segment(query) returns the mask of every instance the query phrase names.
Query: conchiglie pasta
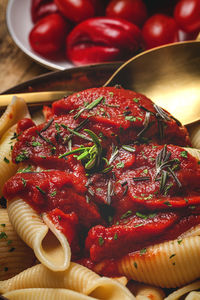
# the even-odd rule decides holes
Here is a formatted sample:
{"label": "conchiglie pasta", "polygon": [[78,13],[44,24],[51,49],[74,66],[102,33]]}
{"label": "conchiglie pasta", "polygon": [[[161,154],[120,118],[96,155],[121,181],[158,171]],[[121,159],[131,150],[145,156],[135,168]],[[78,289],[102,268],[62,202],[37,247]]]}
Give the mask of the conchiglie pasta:
{"label": "conchiglie pasta", "polygon": [[12,139],[14,134],[16,130],[16,125],[13,125],[12,127],[8,129],[1,139],[0,142],[0,198],[2,195],[2,189],[5,182],[13,175],[14,175],[17,170],[17,165],[13,164],[12,162],[11,153],[11,149],[13,146],[16,140]]}
{"label": "conchiglie pasta", "polygon": [[185,300],[200,300],[200,292],[193,292],[189,293],[186,297]]}
{"label": "conchiglie pasta", "polygon": [[187,130],[188,128],[189,133],[192,146],[193,147],[199,149],[200,149],[200,122],[196,123],[195,123],[189,126],[188,126]]}
{"label": "conchiglie pasta", "polygon": [[195,157],[199,160],[200,160],[200,150],[199,149],[191,148],[184,148],[188,153]]}
{"label": "conchiglie pasta", "polygon": [[71,257],[71,253],[69,245],[65,236],[58,230],[55,227],[45,216],[44,219],[47,224],[47,226],[37,212],[31,208],[29,204],[24,201],[20,199],[16,199],[8,202],[8,214],[13,226],[18,234],[24,241],[28,245],[33,249],[36,256],[38,260],[49,268],[54,271],[62,271],[68,268],[70,261]]}
{"label": "conchiglie pasta", "polygon": [[9,220],[8,215],[6,209],[0,209],[0,237],[1,235],[0,242],[0,280],[4,280],[16,275],[25,269],[33,265],[36,259],[34,253],[19,237],[14,230]]}
{"label": "conchiglie pasta", "polygon": [[149,285],[136,282],[132,281],[130,281],[128,285],[128,287],[133,294],[135,295],[136,299],[137,300],[163,300],[165,295],[163,290],[160,288]]}
{"label": "conchiglie pasta", "polygon": [[8,280],[0,282],[0,293],[6,293],[13,290],[29,288],[64,288],[73,290],[77,292],[85,294],[98,299],[115,300],[121,299],[126,300],[134,300],[135,298],[126,287],[121,284],[115,280],[105,277],[101,277],[92,271],[80,265],[75,263],[71,263],[69,268],[65,271],[61,272],[54,272],[48,269],[44,266],[40,264],[26,270],[22,272],[16,276]]}
{"label": "conchiglie pasta", "polygon": [[[194,282],[179,289],[175,291],[165,298],[165,300],[177,300],[181,298],[181,300],[183,296],[186,295],[192,291],[194,291],[200,289],[200,282],[199,280],[195,282]],[[193,299],[191,300],[196,300],[199,298],[190,298],[192,299],[188,299],[190,300]],[[188,300],[187,296],[186,299]]]}
{"label": "conchiglie pasta", "polygon": [[17,122],[23,118],[27,117],[30,118],[30,115],[26,104],[24,100],[24,99],[14,96],[12,99],[11,103],[10,103],[2,116],[1,115],[0,122],[0,139],[4,133],[12,126],[17,123]]}
{"label": "conchiglie pasta", "polygon": [[71,290],[65,289],[51,289],[35,288],[31,288],[29,289],[24,289],[16,290],[3,294],[5,295],[2,295],[10,300],[28,300],[26,299],[32,300],[36,300],[40,299],[45,300],[64,300],[68,299],[73,300],[89,300],[96,299]]}
{"label": "conchiglie pasta", "polygon": [[36,125],[38,125],[44,122],[45,120],[42,110],[40,110],[35,112],[34,112],[32,116],[32,119]]}
{"label": "conchiglie pasta", "polygon": [[129,278],[138,281],[162,287],[169,288],[178,287],[193,281],[200,276],[200,262],[199,258],[200,254],[200,236],[192,236],[185,238],[167,242],[148,247],[145,253],[136,252],[125,256],[117,262],[118,271]]}

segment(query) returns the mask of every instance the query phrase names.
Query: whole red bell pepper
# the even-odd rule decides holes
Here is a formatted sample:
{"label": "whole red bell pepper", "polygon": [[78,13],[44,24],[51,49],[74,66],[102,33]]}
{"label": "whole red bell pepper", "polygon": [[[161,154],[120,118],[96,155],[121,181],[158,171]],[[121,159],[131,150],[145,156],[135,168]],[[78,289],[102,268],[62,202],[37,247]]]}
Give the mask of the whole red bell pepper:
{"label": "whole red bell pepper", "polygon": [[66,40],[66,54],[68,59],[72,61],[76,65],[80,65],[91,64],[110,61],[126,60],[135,54],[140,49],[141,45],[141,32],[139,28],[135,25],[125,20],[115,18],[101,17],[97,17],[86,20],[74,27],[75,28],[71,31]]}
{"label": "whole red bell pepper", "polygon": [[40,19],[45,16],[52,13],[58,12],[58,10],[57,6],[54,2],[54,0],[32,0],[31,3],[31,14],[32,22],[35,23]]}

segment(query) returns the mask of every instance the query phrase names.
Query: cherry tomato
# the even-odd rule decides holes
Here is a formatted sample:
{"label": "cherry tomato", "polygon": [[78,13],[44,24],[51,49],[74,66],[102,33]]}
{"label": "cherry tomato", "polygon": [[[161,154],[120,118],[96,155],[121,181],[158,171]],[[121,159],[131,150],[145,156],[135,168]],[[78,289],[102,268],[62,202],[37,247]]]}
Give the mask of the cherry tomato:
{"label": "cherry tomato", "polygon": [[31,16],[33,23],[35,23],[40,19],[45,16],[52,13],[58,12],[58,9],[56,5],[53,0],[32,0],[31,3]]}
{"label": "cherry tomato", "polygon": [[145,45],[147,49],[174,42],[178,41],[178,31],[176,23],[174,19],[173,18],[163,14],[156,14],[152,16],[145,22],[145,23],[142,29],[142,33]]}
{"label": "cherry tomato", "polygon": [[175,7],[174,12],[174,17],[177,23],[180,27],[182,29],[187,32],[192,32],[199,31],[200,29],[200,0],[180,0]]}
{"label": "cherry tomato", "polygon": [[198,32],[194,32],[190,33],[184,31],[180,29],[178,31],[178,41],[181,41],[194,40],[197,38],[198,34]]}
{"label": "cherry tomato", "polygon": [[99,10],[100,5],[100,0],[55,0],[55,2],[58,7],[58,8],[63,15],[68,19],[72,21],[72,22],[79,23],[84,20],[95,16],[98,9]]}
{"label": "cherry tomato", "polygon": [[137,25],[138,26],[142,26],[147,18],[147,11],[145,3],[141,0],[112,0],[108,5],[106,9],[106,16],[111,17],[116,17],[124,19]]}
{"label": "cherry tomato", "polygon": [[65,37],[70,29],[70,26],[59,13],[55,13],[47,16],[39,20],[36,24],[31,31],[29,35],[29,39],[31,47],[38,53],[44,55],[49,55],[54,53],[60,50],[65,41]]}

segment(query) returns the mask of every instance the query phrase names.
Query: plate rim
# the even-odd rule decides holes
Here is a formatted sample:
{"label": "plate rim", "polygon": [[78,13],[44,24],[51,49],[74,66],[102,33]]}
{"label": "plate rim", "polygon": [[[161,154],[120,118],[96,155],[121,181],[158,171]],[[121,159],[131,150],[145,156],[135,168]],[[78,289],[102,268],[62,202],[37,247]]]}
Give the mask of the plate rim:
{"label": "plate rim", "polygon": [[[41,65],[51,70],[56,71],[61,71],[66,69],[70,69],[74,68],[74,66],[66,67],[66,68],[54,63],[48,61],[40,56],[39,56],[25,47],[21,41],[19,40],[15,34],[14,27],[13,29],[11,18],[11,13],[15,0],[9,0],[7,5],[6,12],[6,22],[9,33],[14,42],[17,46],[20,49],[30,58]],[[29,1],[31,0],[27,0],[25,1]]]}

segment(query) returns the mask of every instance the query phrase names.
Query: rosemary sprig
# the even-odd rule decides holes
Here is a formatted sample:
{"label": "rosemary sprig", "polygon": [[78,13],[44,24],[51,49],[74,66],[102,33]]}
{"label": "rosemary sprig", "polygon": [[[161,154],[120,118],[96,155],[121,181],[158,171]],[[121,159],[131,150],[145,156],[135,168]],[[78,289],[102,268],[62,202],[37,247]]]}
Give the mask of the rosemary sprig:
{"label": "rosemary sprig", "polygon": [[119,151],[117,147],[113,145],[115,144],[112,144],[112,145],[112,153],[110,158],[108,162],[109,165],[115,160],[119,153]]}
{"label": "rosemary sprig", "polygon": [[90,149],[92,147],[79,147],[79,148],[72,150],[58,156],[60,157],[57,158],[62,158],[67,156],[73,154],[81,152],[81,153]]}
{"label": "rosemary sprig", "polygon": [[[155,181],[160,180],[160,193],[166,195],[167,191],[172,187],[167,185],[167,181],[169,177],[169,175],[171,175],[175,181],[178,187],[181,188],[182,185],[178,178],[174,172],[173,168],[176,166],[177,167],[180,163],[181,162],[177,159],[170,159],[171,155],[171,151],[167,152],[167,145],[164,145],[164,146],[160,152],[158,154],[155,161],[156,169],[156,174]],[[161,177],[159,179],[157,178],[160,173],[161,173]]]}
{"label": "rosemary sprig", "polygon": [[151,112],[147,111],[146,110],[145,117],[143,124],[144,128],[136,135],[139,137],[148,129],[150,120]]}
{"label": "rosemary sprig", "polygon": [[137,150],[133,147],[128,145],[122,145],[122,148],[127,151],[130,152],[134,152]]}
{"label": "rosemary sprig", "polygon": [[150,177],[149,176],[145,176],[143,177],[133,177],[133,181],[149,181],[150,179]]}
{"label": "rosemary sprig", "polygon": [[40,132],[44,132],[45,131],[50,127],[54,120],[53,118],[49,120],[46,124],[40,131]]}
{"label": "rosemary sprig", "polygon": [[[88,136],[89,134],[94,145],[90,147],[85,147],[81,146],[78,148],[67,152],[59,156],[59,158],[62,158],[72,154],[79,153],[79,156],[77,156],[77,160],[82,160],[80,161],[84,162],[85,169],[89,170],[93,168],[94,167],[99,168],[100,165],[103,158],[102,157],[102,148],[101,143],[99,139],[95,133],[88,129],[83,130],[88,133]],[[78,132],[74,133],[77,134],[77,133]]]}
{"label": "rosemary sprig", "polygon": [[113,183],[111,179],[109,179],[107,189],[107,200],[106,200],[108,205],[112,204],[111,203],[111,198],[114,194],[114,190]]}
{"label": "rosemary sprig", "polygon": [[[60,125],[63,127],[63,128],[68,130],[68,131],[74,135],[78,136],[79,137],[88,141],[92,142],[92,139],[91,139],[84,135],[79,133],[77,130],[74,130],[63,124]],[[72,136],[70,138],[69,136],[66,140],[66,141],[70,141],[68,140],[71,139]]]}
{"label": "rosemary sprig", "polygon": [[47,143],[55,147],[54,143],[50,140],[42,135],[41,132],[42,131],[36,131],[40,138],[46,142]]}
{"label": "rosemary sprig", "polygon": [[77,119],[81,114],[83,112],[86,110],[88,111],[92,109],[98,105],[104,98],[105,97],[101,96],[92,102],[88,104],[84,107],[80,109],[78,113],[74,116],[74,119]]}
{"label": "rosemary sprig", "polygon": [[154,103],[154,107],[158,115],[158,116],[167,121],[171,120],[170,119],[169,113],[168,115],[160,106],[159,106],[155,104]]}

